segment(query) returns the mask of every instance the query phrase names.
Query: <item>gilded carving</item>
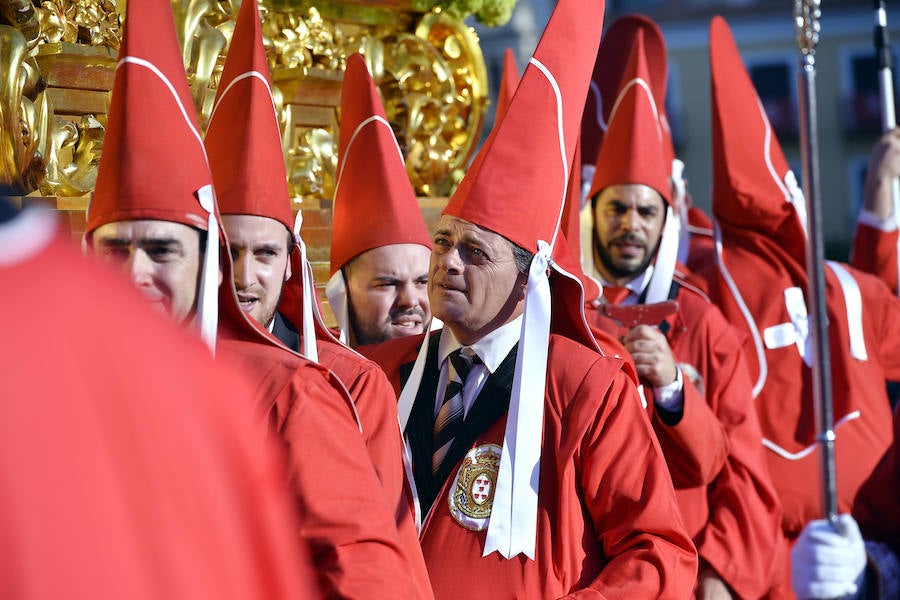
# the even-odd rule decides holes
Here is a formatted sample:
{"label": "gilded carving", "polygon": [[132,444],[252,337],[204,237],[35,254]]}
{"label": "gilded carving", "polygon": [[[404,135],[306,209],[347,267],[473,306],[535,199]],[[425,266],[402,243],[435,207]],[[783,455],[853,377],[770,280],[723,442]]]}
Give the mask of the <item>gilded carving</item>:
{"label": "gilded carving", "polygon": [[[507,17],[514,0],[471,2],[424,2],[420,0],[318,1],[300,0],[260,0],[264,37],[284,141],[284,152],[291,190],[296,199],[329,199],[333,191],[336,162],[341,78],[347,55],[362,50],[383,96],[386,112],[404,152],[411,181],[420,195],[442,196],[450,193],[458,181],[479,137],[487,101],[486,74],[476,35],[460,19],[469,14],[500,21]],[[124,0],[22,0],[0,0],[0,34],[0,75],[3,87],[0,91],[0,179],[27,192],[38,190],[44,195],[83,196],[92,189],[96,175],[115,60],[121,38],[121,17],[126,9]],[[240,0],[172,0],[176,26],[200,124],[204,127],[212,106]]]}

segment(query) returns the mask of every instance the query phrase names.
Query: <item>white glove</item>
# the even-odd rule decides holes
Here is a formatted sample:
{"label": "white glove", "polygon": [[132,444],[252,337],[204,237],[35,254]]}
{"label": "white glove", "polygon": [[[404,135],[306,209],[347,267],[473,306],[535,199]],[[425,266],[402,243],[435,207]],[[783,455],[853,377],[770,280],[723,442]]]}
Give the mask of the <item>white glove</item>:
{"label": "white glove", "polygon": [[815,520],[808,523],[799,536],[791,552],[791,584],[799,600],[852,597],[856,595],[864,577],[867,560],[865,548],[857,523],[849,514],[841,514],[833,527],[827,520]]}

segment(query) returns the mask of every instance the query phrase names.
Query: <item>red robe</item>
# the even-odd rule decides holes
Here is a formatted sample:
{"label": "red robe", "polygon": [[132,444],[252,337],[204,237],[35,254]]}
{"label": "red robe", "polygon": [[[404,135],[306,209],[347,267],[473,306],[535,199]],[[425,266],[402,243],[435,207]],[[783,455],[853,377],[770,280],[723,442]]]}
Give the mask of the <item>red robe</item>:
{"label": "red robe", "polygon": [[293,533],[297,525],[293,505],[283,487],[284,469],[275,447],[259,443],[245,398],[250,384],[214,362],[201,343],[149,309],[119,274],[83,258],[69,240],[58,237],[9,264],[12,255],[42,238],[35,231],[5,248],[0,224],[0,273],[15,292],[0,317],[3,418],[0,422],[0,588],[6,596],[26,598],[299,598],[320,598],[309,554]]}
{"label": "red robe", "polygon": [[[740,598],[760,598],[773,585],[781,565],[774,557],[781,548],[780,505],[765,465],[759,424],[753,406],[750,379],[743,361],[740,338],[706,296],[682,277],[676,275],[678,312],[668,319],[667,339],[684,378],[684,409],[681,421],[674,425],[667,425],[654,410],[652,422],[674,476],[682,471],[676,458],[683,462],[685,455],[701,456],[722,452],[721,468],[708,479],[689,486],[676,487],[676,494],[687,529],[697,547],[701,560],[712,567]],[[588,310],[589,319],[598,321],[601,316],[597,310]],[[715,441],[721,431],[726,437],[719,444]]]}
{"label": "red robe", "polygon": [[[450,492],[472,472],[464,458],[445,465],[437,474],[447,474],[420,535],[436,598],[482,597],[487,598],[687,598],[696,577],[696,555],[678,517],[671,481],[631,380],[623,373],[621,360],[603,357],[566,338],[550,335],[535,561],[519,556],[507,561],[495,553],[482,558],[487,519],[481,519],[482,529],[472,530],[460,523],[461,508],[451,509]],[[473,451],[503,444],[508,396],[515,359],[508,358],[487,383],[466,419],[467,437],[460,442],[461,451]],[[437,377],[435,342],[407,429],[416,466],[430,470],[430,447],[422,447],[412,440],[430,439]],[[400,390],[402,368],[414,359],[420,337],[398,339],[365,350],[384,367],[396,389]]]}
{"label": "red robe", "polygon": [[[332,371],[346,388],[358,414],[365,445],[396,518],[396,525],[407,564],[407,570],[415,586],[415,598],[422,600],[434,598],[418,539],[414,515],[411,509],[403,459],[404,450],[397,412],[397,398],[384,373],[378,365],[338,342],[318,318],[315,325],[318,359],[319,363]],[[306,265],[301,265],[300,252],[296,250],[292,254],[292,277],[286,282],[280,309],[295,326],[302,321],[303,288],[301,275]],[[298,330],[299,350],[304,346],[301,326]]]}
{"label": "red robe", "polygon": [[853,241],[850,264],[860,270],[878,276],[896,294],[898,277],[897,257],[898,229],[887,232],[858,222]]}
{"label": "red robe", "polygon": [[[414,598],[413,584],[396,525],[397,499],[388,496],[377,476],[363,440],[355,408],[343,385],[331,371],[286,349],[265,330],[244,316],[237,303],[233,288],[223,285],[220,289],[220,318],[218,355],[240,363],[256,385],[253,405],[259,408],[261,420],[283,445],[287,452],[290,484],[296,495],[300,513],[300,534],[309,544],[327,595],[345,598]],[[231,281],[231,272],[225,274],[225,281]]]}
{"label": "red robe", "polygon": [[[685,376],[684,385],[684,409],[682,419],[675,425],[665,424],[652,406],[652,388],[644,386],[652,425],[662,448],[676,489],[691,488],[708,485],[716,478],[725,464],[730,448],[730,441],[725,427],[694,384]],[[618,349],[608,341],[610,337],[621,338],[627,330],[607,317],[593,304],[585,304],[586,317],[598,342],[607,354],[612,347],[613,354],[631,360],[624,348]],[[680,330],[685,329],[684,318],[680,317],[675,324],[680,331],[671,334],[681,336]]]}
{"label": "red robe", "polygon": [[690,234],[689,252],[686,266],[691,273],[702,271],[715,264],[715,248],[713,224],[708,215],[697,206],[690,206],[688,210],[688,230]]}
{"label": "red robe", "polygon": [[[813,447],[815,428],[811,376],[795,345],[771,349],[764,345],[765,329],[790,321],[781,293],[790,286],[806,287],[806,273],[773,241],[753,235],[727,243],[724,264],[749,313],[745,314],[728,280],[719,273],[714,281],[719,305],[726,317],[746,333],[745,354],[755,386],[759,389],[755,402],[763,434],[769,471],[783,506],[783,533],[793,541],[808,521],[822,517],[819,457]],[[868,355],[867,361],[854,359],[849,352],[849,325],[844,294],[833,271],[825,267],[835,431],[835,450],[838,511],[849,512],[858,490],[888,446],[891,438],[891,412],[884,381],[900,378],[900,302],[878,278],[846,267],[857,283],[862,300],[862,329]],[[790,598],[788,572],[785,568],[781,594]]]}

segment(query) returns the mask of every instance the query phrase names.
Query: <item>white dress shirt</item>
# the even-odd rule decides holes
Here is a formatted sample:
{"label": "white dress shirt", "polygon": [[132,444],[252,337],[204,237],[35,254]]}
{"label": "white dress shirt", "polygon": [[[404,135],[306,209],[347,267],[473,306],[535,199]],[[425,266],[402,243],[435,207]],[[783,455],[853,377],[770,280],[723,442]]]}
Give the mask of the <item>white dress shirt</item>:
{"label": "white dress shirt", "polygon": [[[463,394],[463,416],[467,416],[488,377],[497,370],[505,358],[520,339],[522,323],[522,315],[496,329],[468,347],[480,359],[480,363],[473,365],[464,383]],[[444,326],[439,343],[438,354],[440,373],[435,401],[434,416],[436,417],[441,407],[448,380],[448,356],[454,351],[463,347],[448,328]]]}

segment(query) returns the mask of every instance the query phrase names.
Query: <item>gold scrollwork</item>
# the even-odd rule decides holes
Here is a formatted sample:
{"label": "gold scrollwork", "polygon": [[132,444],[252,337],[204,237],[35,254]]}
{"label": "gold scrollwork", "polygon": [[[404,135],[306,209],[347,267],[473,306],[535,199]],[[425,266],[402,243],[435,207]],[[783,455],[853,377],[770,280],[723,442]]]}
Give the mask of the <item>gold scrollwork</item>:
{"label": "gold scrollwork", "polygon": [[[411,0],[346,1],[260,0],[264,38],[284,140],[284,153],[292,193],[298,198],[327,199],[333,194],[339,122],[340,83],[347,55],[363,52],[382,94],[387,114],[405,154],[410,178],[419,195],[442,196],[449,194],[458,182],[480,136],[487,100],[486,72],[477,37],[471,28],[444,12],[417,13]],[[121,24],[125,8],[124,0],[7,0],[0,0],[0,30],[0,121],[0,180],[28,191],[38,190],[47,195],[84,195],[94,186],[106,115],[98,109],[98,95],[106,92],[106,75],[92,75],[91,85],[82,92],[78,82],[53,83],[53,68],[67,69],[64,76],[71,77],[71,65],[111,69],[121,41]],[[177,31],[200,123],[205,129],[233,29],[240,0],[172,0]],[[63,115],[54,114],[54,99],[62,101]],[[43,91],[49,77],[55,96]],[[37,63],[52,70],[42,75]],[[72,107],[84,97],[86,104]],[[80,50],[91,45],[100,50]]]}

